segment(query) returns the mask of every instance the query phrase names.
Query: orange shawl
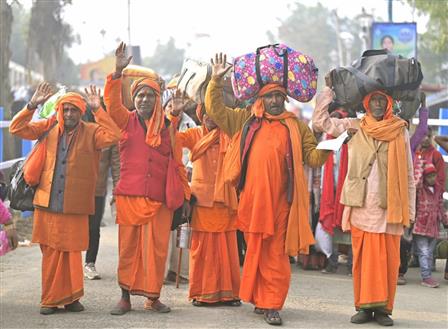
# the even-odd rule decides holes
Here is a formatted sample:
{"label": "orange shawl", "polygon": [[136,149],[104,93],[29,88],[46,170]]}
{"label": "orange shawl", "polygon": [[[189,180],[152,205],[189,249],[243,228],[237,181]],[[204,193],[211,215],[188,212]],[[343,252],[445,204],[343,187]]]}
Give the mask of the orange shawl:
{"label": "orange shawl", "polygon": [[[64,124],[63,109],[63,105],[67,103],[71,104],[75,106],[80,110],[82,115],[86,112],[86,107],[87,105],[84,98],[79,94],[72,92],[68,92],[57,100],[55,104],[56,115],[56,119],[58,122],[58,126],[60,135],[64,134]],[[53,122],[54,118],[52,121]]]}
{"label": "orange shawl", "polygon": [[[393,115],[392,111],[393,101],[391,97],[383,92],[375,91],[365,96],[363,103],[367,113],[361,120],[360,126],[367,135],[377,140],[389,143],[388,152],[387,185],[387,222],[395,224],[400,223],[409,227],[409,211],[408,180],[407,155],[405,145],[404,131],[407,124],[405,121]],[[380,94],[386,97],[388,102],[383,120],[377,121],[371,114],[369,104],[370,98],[375,94]]]}
{"label": "orange shawl", "polygon": [[161,131],[164,125],[164,116],[163,109],[161,103],[161,98],[160,94],[161,92],[160,85],[154,80],[147,78],[141,78],[135,81],[134,81],[131,87],[131,91],[132,99],[134,99],[137,93],[141,88],[146,86],[150,88],[154,91],[156,96],[156,100],[151,118],[145,121],[147,128],[146,137],[145,141],[149,146],[154,147],[158,147],[161,143]]}
{"label": "orange shawl", "polygon": [[238,202],[235,188],[229,183],[225,183],[223,172],[223,163],[226,152],[229,145],[229,137],[218,128],[211,131],[208,131],[204,126],[202,127],[204,135],[195,145],[192,150],[190,156],[191,161],[193,162],[200,158],[207,150],[211,146],[219,142],[218,168],[215,182],[214,197],[214,202],[223,202],[228,209],[232,213],[236,212],[238,206]]}
{"label": "orange shawl", "polygon": [[258,97],[251,109],[253,114],[258,117],[263,117],[269,120],[280,120],[284,122],[288,129],[291,142],[294,176],[294,187],[293,199],[289,213],[285,244],[285,252],[292,256],[296,256],[298,252],[308,254],[309,250],[309,246],[315,243],[309,222],[309,194],[303,166],[302,151],[302,138],[297,124],[298,118],[292,113],[286,111],[279,115],[273,116],[265,112],[264,104],[262,98],[265,94],[275,91],[281,92],[286,96],[286,90],[281,86],[277,84],[268,84],[261,89]]}

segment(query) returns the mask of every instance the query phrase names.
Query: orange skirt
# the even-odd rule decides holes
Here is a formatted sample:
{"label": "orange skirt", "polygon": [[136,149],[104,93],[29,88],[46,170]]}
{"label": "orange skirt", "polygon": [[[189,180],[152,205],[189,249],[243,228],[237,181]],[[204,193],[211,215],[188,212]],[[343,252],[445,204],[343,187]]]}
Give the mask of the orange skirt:
{"label": "orange skirt", "polygon": [[121,288],[127,290],[134,295],[141,295],[150,298],[159,298],[163,283],[166,261],[168,250],[172,217],[172,212],[163,204],[155,215],[147,220],[147,223],[142,225],[123,225],[119,224],[119,254],[118,281]]}
{"label": "orange skirt", "polygon": [[240,278],[239,261],[236,236],[236,231],[212,233],[206,232],[193,231],[192,236],[192,242],[190,250],[190,272],[189,276],[190,280],[189,294],[189,298],[208,303],[213,303],[223,301],[239,300],[238,294],[240,286]]}
{"label": "orange skirt", "polygon": [[392,313],[398,278],[398,274],[400,263],[400,236],[383,233],[372,233],[363,231],[351,225],[351,231],[353,258],[353,279],[355,306],[357,310],[364,309],[381,308],[390,314]]}
{"label": "orange skirt", "polygon": [[80,251],[69,252],[59,251],[47,246],[41,244],[40,246],[42,253],[42,289],[41,306],[48,307],[54,307],[66,305],[78,300],[84,295],[83,286],[83,279],[82,256]]}

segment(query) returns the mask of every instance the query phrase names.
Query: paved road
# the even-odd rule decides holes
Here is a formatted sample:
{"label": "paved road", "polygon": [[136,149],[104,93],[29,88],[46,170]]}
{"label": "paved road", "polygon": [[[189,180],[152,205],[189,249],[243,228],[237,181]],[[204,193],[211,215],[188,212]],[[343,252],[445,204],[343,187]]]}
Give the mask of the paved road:
{"label": "paved road", "polygon": [[[0,328],[235,328],[269,328],[260,315],[254,315],[252,306],[247,304],[237,308],[227,307],[200,308],[191,306],[187,299],[187,285],[177,289],[172,285],[165,286],[162,291],[162,300],[173,308],[170,314],[157,314],[143,310],[143,297],[133,297],[133,311],[121,317],[115,317],[108,314],[118,300],[120,292],[116,282],[117,250],[117,228],[108,217],[107,226],[103,228],[97,267],[103,276],[102,280],[85,282],[85,295],[82,302],[86,308],[85,312],[75,314],[62,312],[49,316],[39,315],[40,285],[40,250],[38,246],[22,247],[0,258]],[[375,322],[360,326],[350,324],[349,319],[354,311],[351,279],[342,273],[346,270],[341,267],[341,273],[333,275],[324,275],[318,272],[301,270],[293,264],[291,288],[282,315],[285,328],[380,328]],[[417,269],[411,268],[408,277],[409,281],[408,285],[398,287],[394,317],[397,328],[448,328],[447,312],[448,281],[443,282],[439,289],[431,289],[420,286]],[[444,263],[438,262],[435,277],[441,280]]]}

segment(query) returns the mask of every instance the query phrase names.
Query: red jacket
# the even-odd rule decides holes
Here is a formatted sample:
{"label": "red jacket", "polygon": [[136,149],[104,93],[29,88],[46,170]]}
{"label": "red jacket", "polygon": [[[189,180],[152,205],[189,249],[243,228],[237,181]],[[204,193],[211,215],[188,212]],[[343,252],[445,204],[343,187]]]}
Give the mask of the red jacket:
{"label": "red jacket", "polygon": [[130,116],[125,130],[122,131],[122,138],[119,145],[120,149],[120,179],[115,190],[115,195],[140,196],[144,196],[156,201],[165,202],[165,192],[167,173],[171,144],[168,127],[161,131],[161,137],[162,141],[160,146],[156,148],[148,146],[145,142],[145,132],[138,119],[137,114],[135,110]]}

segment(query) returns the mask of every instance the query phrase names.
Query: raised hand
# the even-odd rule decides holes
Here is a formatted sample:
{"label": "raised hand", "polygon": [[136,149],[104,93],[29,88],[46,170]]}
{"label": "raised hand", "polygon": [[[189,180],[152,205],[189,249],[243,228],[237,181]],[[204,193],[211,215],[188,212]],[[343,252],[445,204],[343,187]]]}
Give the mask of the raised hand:
{"label": "raised hand", "polygon": [[50,84],[46,82],[41,82],[38,86],[34,94],[28,104],[28,108],[32,109],[36,109],[38,105],[40,105],[46,102],[54,93],[53,89]]}
{"label": "raised hand", "polygon": [[220,53],[216,53],[215,58],[215,59],[211,58],[212,72],[212,76],[216,78],[220,78],[220,79],[231,69],[232,65],[227,63],[227,58],[226,54]]}
{"label": "raised hand", "polygon": [[90,84],[89,89],[85,87],[86,101],[92,112],[96,112],[99,108],[101,105],[101,89],[97,89],[95,85],[91,85]]}
{"label": "raised hand", "polygon": [[316,108],[318,105],[322,106],[326,106],[332,102],[334,98],[334,93],[332,89],[330,87],[326,86],[325,86],[319,94],[317,95],[316,100]]}
{"label": "raised hand", "polygon": [[126,50],[126,44],[122,41],[119,46],[117,48],[115,52],[116,61],[115,68],[116,66],[115,72],[121,74],[124,68],[128,66],[132,58],[132,56],[127,57]]}
{"label": "raised hand", "polygon": [[183,93],[181,90],[177,89],[176,90],[173,96],[172,101],[171,115],[178,117],[183,111],[184,113],[185,108],[188,103],[189,100],[184,90]]}

